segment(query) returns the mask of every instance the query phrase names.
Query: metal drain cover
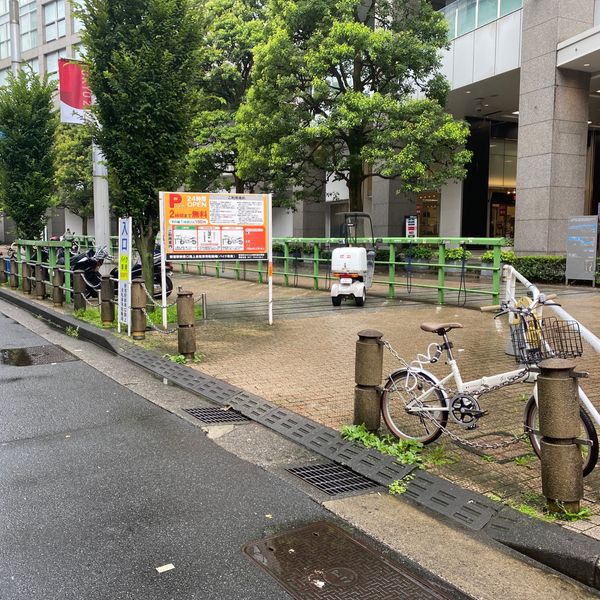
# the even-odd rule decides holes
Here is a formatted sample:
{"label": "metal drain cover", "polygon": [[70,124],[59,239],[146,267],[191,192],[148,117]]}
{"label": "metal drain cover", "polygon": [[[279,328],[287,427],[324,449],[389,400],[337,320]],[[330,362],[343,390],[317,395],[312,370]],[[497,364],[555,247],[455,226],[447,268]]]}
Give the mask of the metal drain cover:
{"label": "metal drain cover", "polygon": [[208,424],[218,423],[243,422],[250,421],[246,417],[233,410],[226,410],[216,407],[204,407],[202,408],[198,408],[184,409],[184,411],[201,421]]}
{"label": "metal drain cover", "polygon": [[379,484],[368,479],[346,467],[335,463],[328,463],[324,464],[316,464],[286,469],[287,471],[316,487],[327,494],[332,495],[372,488],[379,487]]}
{"label": "metal drain cover", "polygon": [[73,361],[80,360],[75,356],[57,345],[44,345],[32,347],[18,348],[0,349],[0,363],[12,366],[29,366]]}
{"label": "metal drain cover", "polygon": [[296,600],[346,600],[353,598],[364,600],[451,600],[448,596],[441,594],[413,573],[389,562],[379,553],[357,541],[337,526],[329,523],[316,523],[303,528],[281,533],[266,539],[250,543],[243,547],[244,552],[279,583]]}

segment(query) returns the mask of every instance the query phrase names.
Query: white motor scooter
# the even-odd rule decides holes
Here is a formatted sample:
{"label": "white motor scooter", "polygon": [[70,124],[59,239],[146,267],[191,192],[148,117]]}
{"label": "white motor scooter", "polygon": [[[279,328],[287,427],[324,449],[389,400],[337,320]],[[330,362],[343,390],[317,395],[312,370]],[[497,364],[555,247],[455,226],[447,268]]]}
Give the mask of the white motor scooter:
{"label": "white motor scooter", "polygon": [[333,250],[331,268],[333,277],[339,280],[331,285],[331,298],[333,306],[340,306],[343,299],[354,299],[356,306],[363,306],[366,300],[366,290],[372,286],[375,262],[375,243],[371,218],[367,213],[351,212],[353,213],[344,213],[344,220],[343,229],[345,241],[345,246]]}

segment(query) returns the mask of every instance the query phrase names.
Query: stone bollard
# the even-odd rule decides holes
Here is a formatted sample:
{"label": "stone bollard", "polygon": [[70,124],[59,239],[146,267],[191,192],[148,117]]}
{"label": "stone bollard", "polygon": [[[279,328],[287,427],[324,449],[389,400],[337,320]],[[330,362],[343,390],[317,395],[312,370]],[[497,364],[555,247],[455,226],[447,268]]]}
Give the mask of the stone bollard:
{"label": "stone bollard", "polygon": [[31,288],[32,288],[30,276],[30,264],[25,260],[22,265],[22,291],[27,294],[31,294]]}
{"label": "stone bollard", "polygon": [[102,325],[106,327],[112,325],[115,320],[114,288],[114,285],[110,275],[103,275],[101,282],[101,306],[100,308]]}
{"label": "stone bollard", "polygon": [[178,344],[178,352],[189,359],[193,359],[196,351],[195,322],[195,311],[193,295],[192,291],[187,291],[179,290],[177,297]]}
{"label": "stone bollard", "polygon": [[144,280],[140,278],[133,280],[131,286],[131,329],[133,340],[145,340],[146,320],[145,310],[146,302],[146,297],[143,285],[144,284]]}
{"label": "stone bollard", "polygon": [[86,286],[83,277],[83,270],[76,270],[73,274],[73,306],[75,311],[80,310],[86,310],[86,299],[85,301]]}
{"label": "stone bollard", "polygon": [[575,363],[568,360],[555,358],[542,361],[539,365],[541,371],[538,380],[539,425],[541,440],[542,489],[549,509],[554,512],[579,512],[581,500],[583,496],[583,472],[581,451],[575,441],[580,434],[580,421],[577,385],[577,381],[573,374]]}
{"label": "stone bollard", "polygon": [[53,304],[54,307],[62,307],[64,302],[64,273],[59,267],[55,267],[53,271],[52,282],[53,288],[52,292]]}
{"label": "stone bollard", "polygon": [[6,283],[7,281],[6,266],[5,258],[0,253],[0,285]]}
{"label": "stone bollard", "polygon": [[10,287],[14,290],[18,289],[19,278],[18,277],[18,266],[16,258],[12,258],[10,262]]}
{"label": "stone bollard", "polygon": [[354,418],[354,425],[364,424],[368,430],[373,432],[378,430],[380,426],[380,388],[382,376],[383,358],[383,345],[381,341],[383,334],[376,330],[363,330],[358,333],[359,338],[356,344],[355,375]]}
{"label": "stone bollard", "polygon": [[44,276],[44,269],[42,265],[36,264],[35,267],[35,284],[36,298],[40,300],[45,299],[46,295],[46,288]]}

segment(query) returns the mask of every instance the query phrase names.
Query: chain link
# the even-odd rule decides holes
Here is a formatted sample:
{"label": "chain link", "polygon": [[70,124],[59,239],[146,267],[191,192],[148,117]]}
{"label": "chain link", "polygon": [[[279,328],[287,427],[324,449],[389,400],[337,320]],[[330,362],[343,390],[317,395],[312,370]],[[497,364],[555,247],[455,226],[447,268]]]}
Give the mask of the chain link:
{"label": "chain link", "polygon": [[[142,286],[147,298],[153,305],[162,309],[163,308],[162,304],[157,303],[153,296],[150,294],[145,284],[146,283],[142,283]],[[176,300],[170,304],[168,302],[166,306],[167,308],[175,305],[176,304]]]}
{"label": "chain link", "polygon": [[[429,411],[423,411],[417,415],[420,419],[423,415],[431,421],[434,426],[450,437],[453,441],[469,447],[487,450],[494,450],[507,447],[527,439],[528,433],[526,432],[518,436],[492,444],[475,442],[459,436],[440,423]],[[392,346],[385,339],[382,343],[387,350],[409,371],[411,376],[417,379],[425,380],[415,368],[406,362]],[[522,379],[529,370],[524,369],[518,373],[504,383],[493,386],[487,386],[476,396],[478,397],[482,394],[491,392],[516,382]],[[450,388],[446,388],[436,383],[433,387],[442,392],[447,398]],[[398,391],[395,380],[392,380],[392,387],[393,391]],[[431,383],[428,379],[426,383]]]}
{"label": "chain link", "polygon": [[168,335],[172,334],[178,331],[178,328],[168,329],[162,329],[155,325],[152,321],[148,313],[145,308],[142,308],[142,311],[152,329],[158,332],[163,334]]}

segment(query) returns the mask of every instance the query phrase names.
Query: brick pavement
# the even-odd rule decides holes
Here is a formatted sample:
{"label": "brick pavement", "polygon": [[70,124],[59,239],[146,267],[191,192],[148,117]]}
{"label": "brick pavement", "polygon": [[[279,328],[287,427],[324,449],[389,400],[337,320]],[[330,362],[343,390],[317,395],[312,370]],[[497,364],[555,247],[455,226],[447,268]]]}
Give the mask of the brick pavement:
{"label": "brick pavement", "polygon": [[[377,328],[402,356],[412,358],[437,339],[436,335],[420,331],[419,324],[424,321],[460,321],[466,328],[451,332],[464,380],[514,368],[514,360],[504,353],[508,331],[507,322],[471,309],[425,304],[386,303],[383,299],[368,299],[366,308],[360,309],[349,304],[337,309],[331,307],[326,293],[312,290],[274,287],[275,306],[298,306],[297,311],[288,311],[269,327],[265,314],[252,318],[237,318],[235,305],[228,305],[231,318],[205,321],[197,330],[198,349],[203,355],[202,361],[193,367],[334,428],[352,421],[354,377],[354,356],[357,331]],[[469,489],[500,497],[514,504],[539,504],[541,488],[539,461],[526,459],[532,453],[529,445],[522,442],[499,451],[479,450],[475,452],[452,443],[445,435],[438,441],[457,462],[434,468],[435,473]],[[519,385],[481,397],[482,408],[489,411],[475,431],[466,431],[454,424],[451,430],[471,441],[493,443],[522,432],[522,414],[531,386]],[[197,293],[207,292],[210,315],[222,303],[248,301],[259,303],[266,301],[266,286],[255,283],[179,274],[176,283]],[[585,288],[575,291],[566,288],[561,300],[564,307],[593,331],[600,333],[600,294]],[[594,513],[591,520],[575,523],[573,528],[600,539],[600,473],[598,469],[586,478],[585,505]],[[577,365],[593,374],[584,387],[600,407],[600,357],[588,348]],[[148,342],[162,352],[176,353],[176,339],[155,333]],[[397,360],[386,351],[384,359],[384,374],[397,367]],[[440,364],[434,371],[439,372],[445,367]],[[253,304],[256,311],[261,310],[261,305]]]}

